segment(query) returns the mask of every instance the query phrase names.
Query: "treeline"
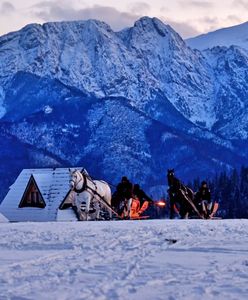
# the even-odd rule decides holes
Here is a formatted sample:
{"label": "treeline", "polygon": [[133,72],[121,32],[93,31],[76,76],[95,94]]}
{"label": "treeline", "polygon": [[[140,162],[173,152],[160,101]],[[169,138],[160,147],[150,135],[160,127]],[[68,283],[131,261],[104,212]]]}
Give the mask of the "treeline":
{"label": "treeline", "polygon": [[[220,206],[219,208],[218,215],[224,218],[248,218],[248,167],[243,167],[239,170],[235,169],[231,172],[223,172],[217,175],[212,179],[208,181],[212,196],[212,200],[219,202]],[[194,191],[198,190],[201,183],[199,177],[192,182],[188,184]]]}

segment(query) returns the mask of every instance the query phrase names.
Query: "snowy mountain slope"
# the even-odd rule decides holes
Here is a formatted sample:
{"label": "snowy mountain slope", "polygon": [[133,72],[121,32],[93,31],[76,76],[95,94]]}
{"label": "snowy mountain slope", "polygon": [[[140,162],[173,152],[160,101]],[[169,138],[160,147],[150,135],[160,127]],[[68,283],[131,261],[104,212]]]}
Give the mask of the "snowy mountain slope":
{"label": "snowy mountain slope", "polygon": [[[27,26],[20,31],[1,38],[1,46],[0,57],[12,62],[8,64],[3,63],[1,67],[3,73],[2,84],[5,86],[14,72],[21,71],[34,74],[41,77],[46,77],[55,78],[67,85],[73,86],[88,93],[92,93],[96,96],[114,95],[117,91],[119,95],[132,95],[139,96],[137,87],[139,83],[137,74],[133,70],[132,65],[136,65],[136,71],[149,78],[149,72],[127,52],[124,45],[119,40],[116,35],[107,24],[93,20],[87,21],[54,23],[47,23],[42,26],[34,24]],[[154,85],[153,79],[147,88],[149,92],[149,86]]]}
{"label": "snowy mountain slope", "polygon": [[[170,126],[154,120],[127,103],[127,99],[116,98],[94,99],[87,99],[81,98],[72,98],[68,101],[52,107],[52,111],[48,114],[44,111],[27,116],[15,123],[9,122],[4,124],[6,133],[16,137],[23,143],[31,145],[39,150],[48,149],[49,156],[54,158],[58,161],[62,160],[60,165],[76,164],[83,163],[94,176],[98,175],[116,184],[122,174],[126,174],[134,181],[140,181],[148,187],[160,184],[164,184],[165,166],[169,164],[176,167],[180,176],[187,179],[192,178],[197,174],[204,176],[214,175],[215,170],[241,164],[244,158],[240,155],[234,154],[235,149],[229,142],[216,138],[216,142],[211,141],[215,137],[202,134],[199,139],[199,132],[187,131],[186,123],[189,129],[189,123],[177,116],[177,122],[179,126]],[[174,115],[167,110],[167,118],[173,121]],[[181,129],[184,124],[184,130]]]}
{"label": "snowy mountain slope", "polygon": [[215,107],[217,121],[214,125],[213,131],[229,139],[241,139],[246,140],[248,137],[247,123],[248,117],[248,84],[247,80],[248,76],[248,52],[238,47],[232,46],[230,48],[222,47],[216,47],[210,50],[207,50],[203,52],[209,63],[214,71],[216,96],[216,100]]}
{"label": "snowy mountain slope", "polygon": [[204,123],[208,128],[215,122],[213,107],[213,99],[210,97],[213,87],[210,77],[205,67],[204,62],[200,54],[195,52],[188,48],[180,36],[169,26],[164,24],[159,20],[155,18],[151,19],[147,18],[142,18],[134,24],[132,28],[125,30],[119,34],[129,49],[133,49],[137,57],[141,57],[147,68],[160,83],[160,88],[169,101],[187,118],[195,123],[200,122]]}
{"label": "snowy mountain slope", "polygon": [[[11,33],[0,38],[0,124],[3,149],[0,150],[0,158],[12,160],[6,179],[5,172],[6,164],[0,171],[4,194],[8,185],[22,168],[31,166],[40,167],[56,165],[85,165],[96,177],[100,176],[115,183],[125,174],[135,181],[149,187],[164,184],[166,168],[175,167],[179,176],[186,181],[197,176],[208,177],[225,168],[238,167],[246,162],[248,157],[247,144],[248,129],[247,124],[247,83],[248,61],[246,52],[238,47],[218,48],[202,52],[190,49],[176,32],[169,26],[154,18],[144,17],[137,21],[134,26],[117,33],[112,31],[107,24],[93,20],[29,25],[17,32]],[[13,159],[17,148],[22,154],[18,160]]]}
{"label": "snowy mountain slope", "polygon": [[2,201],[8,191],[8,187],[13,184],[13,183],[23,168],[42,167],[53,167],[60,166],[66,164],[60,158],[53,155],[45,149],[40,149],[35,145],[31,145],[21,141],[16,137],[6,132],[7,128],[6,124],[0,124],[0,158],[1,156],[0,175],[1,187],[0,194],[0,198]]}
{"label": "snowy mountain slope", "polygon": [[[34,74],[38,76],[58,79],[64,84],[76,87],[84,92],[92,94],[97,97],[112,96],[122,96],[132,100],[135,106],[144,109],[153,99],[155,94],[161,90],[168,99],[187,117],[193,121],[205,122],[207,126],[211,126],[214,120],[211,102],[212,99],[205,95],[204,90],[211,90],[211,83],[200,59],[171,28],[155,18],[152,19],[145,17],[135,23],[134,27],[128,30],[129,37],[122,39],[126,34],[126,30],[122,33],[114,33],[106,23],[93,20],[77,22],[47,23],[42,26],[34,24],[26,26],[21,31],[4,36],[0,39],[0,68],[3,75],[0,79],[0,84],[3,88],[8,87],[13,74],[21,71]],[[201,114],[203,109],[206,114]],[[143,45],[148,49],[142,49]],[[149,55],[149,51],[154,54]]]}
{"label": "snowy mountain slope", "polygon": [[187,39],[186,42],[191,48],[200,50],[204,50],[210,48],[212,48],[218,46],[224,46],[229,47],[233,45],[241,47],[247,50],[248,50],[248,22],[245,22],[245,23],[238,25],[217,30],[216,31],[205,34],[200,35],[193,38]]}
{"label": "snowy mountain slope", "polygon": [[39,77],[30,73],[23,72],[19,71],[14,75],[9,83],[9,87],[5,94],[5,106],[6,112],[4,116],[2,117],[2,121],[17,121],[22,118],[34,113],[38,112],[43,111],[48,114],[52,111],[52,107],[61,104],[68,102],[72,98],[85,96],[85,94],[75,88],[71,88],[70,86],[66,86],[56,79],[52,79],[45,77]]}
{"label": "snowy mountain slope", "polygon": [[198,220],[156,220],[152,221],[94,222],[89,223],[85,222],[37,223],[8,223],[0,225],[0,299],[38,299],[43,300],[62,299],[66,300],[93,299],[140,299],[144,300],[155,299],[232,299],[247,300],[247,270],[248,266],[247,255],[248,247],[247,220],[202,221]]}
{"label": "snowy mountain slope", "polygon": [[[181,114],[194,123],[211,128],[217,120],[215,112],[215,92],[214,85],[215,79],[204,58],[199,52],[192,51],[172,28],[155,18],[152,19],[145,17],[137,21],[133,27],[118,33],[113,32],[105,23],[93,20],[73,22],[48,23],[41,26],[35,24],[27,26],[20,31],[3,36],[0,40],[0,68],[3,75],[0,79],[3,96],[9,90],[14,75],[20,72],[31,73],[43,78],[57,79],[63,84],[74,87],[85,93],[96,97],[113,96],[124,97],[131,100],[134,106],[143,111],[148,112],[153,118],[162,120],[159,110],[155,111],[150,108],[157,102],[158,96],[169,100]],[[6,96],[2,97],[2,116],[6,111]]]}

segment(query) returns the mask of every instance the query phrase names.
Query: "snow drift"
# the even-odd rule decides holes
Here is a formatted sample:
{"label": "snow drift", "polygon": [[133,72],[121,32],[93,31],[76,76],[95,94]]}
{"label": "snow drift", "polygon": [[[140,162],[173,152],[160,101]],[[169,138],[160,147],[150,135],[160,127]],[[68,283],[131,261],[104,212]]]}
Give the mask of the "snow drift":
{"label": "snow drift", "polygon": [[2,214],[0,212],[0,223],[4,223],[9,222],[7,218]]}
{"label": "snow drift", "polygon": [[41,300],[64,299],[138,299],[146,300],[153,299],[231,299],[247,300],[247,271],[248,265],[247,254],[248,248],[247,220],[202,221],[198,220],[162,220],[146,221],[59,223],[35,223],[1,224],[0,229],[0,299],[37,299]]}

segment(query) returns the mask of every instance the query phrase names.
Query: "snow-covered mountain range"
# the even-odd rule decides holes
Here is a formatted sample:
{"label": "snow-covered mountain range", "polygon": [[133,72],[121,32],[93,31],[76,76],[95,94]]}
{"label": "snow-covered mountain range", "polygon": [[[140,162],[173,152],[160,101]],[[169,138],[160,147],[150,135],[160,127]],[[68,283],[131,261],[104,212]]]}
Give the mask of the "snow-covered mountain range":
{"label": "snow-covered mountain range", "polygon": [[171,27],[154,18],[143,17],[130,28],[115,33],[107,24],[96,20],[48,23],[43,25],[31,24],[18,31],[0,37],[0,158],[2,162],[0,170],[0,180],[5,189],[22,168],[33,167],[83,165],[94,175],[116,183],[121,175],[128,175],[133,181],[141,183],[148,187],[165,184],[165,174],[168,167],[175,167],[179,176],[186,180],[199,176],[208,177],[223,169],[241,165],[247,161],[248,155],[248,83],[247,79],[248,65],[248,54],[245,49],[236,46],[226,47],[217,47],[200,52],[189,47]]}
{"label": "snow-covered mountain range", "polygon": [[205,34],[200,35],[186,40],[186,43],[192,48],[200,50],[204,50],[210,48],[212,48],[218,46],[224,46],[229,47],[233,45],[235,45],[243,48],[247,50],[248,50],[248,22],[246,22],[241,24],[221,29]]}

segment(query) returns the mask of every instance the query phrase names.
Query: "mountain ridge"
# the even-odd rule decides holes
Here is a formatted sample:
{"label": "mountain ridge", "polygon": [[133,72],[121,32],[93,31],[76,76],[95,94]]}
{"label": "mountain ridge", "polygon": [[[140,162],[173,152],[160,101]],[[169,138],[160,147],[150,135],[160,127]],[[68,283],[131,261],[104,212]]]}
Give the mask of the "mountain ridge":
{"label": "mountain ridge", "polygon": [[204,50],[213,48],[217,46],[224,46],[228,47],[233,46],[238,46],[247,50],[248,50],[248,42],[247,38],[248,30],[248,21],[244,22],[244,23],[224,28],[219,29],[214,31],[203,34],[197,36],[192,38],[186,39],[186,43],[191,47],[200,50]]}
{"label": "mountain ridge", "polygon": [[[74,164],[83,165],[95,174],[114,182],[124,174],[147,187],[163,185],[166,166],[174,166],[183,180],[189,180],[197,176],[210,177],[222,170],[241,166],[248,158],[247,144],[248,134],[247,120],[248,110],[248,84],[245,77],[248,72],[248,55],[237,47],[219,47],[201,52],[190,48],[173,29],[156,18],[143,17],[131,27],[115,33],[107,24],[96,20],[46,23],[42,25],[28,25],[19,31],[0,37],[0,126],[7,139],[14,137],[16,142],[2,143],[3,150],[0,154],[0,158],[14,159],[15,149],[6,149],[7,145],[16,144],[23,151],[29,145],[22,162],[18,161],[12,166],[15,177],[21,165],[37,167]],[[4,180],[4,167],[0,171],[0,180],[10,183],[12,179]]]}

